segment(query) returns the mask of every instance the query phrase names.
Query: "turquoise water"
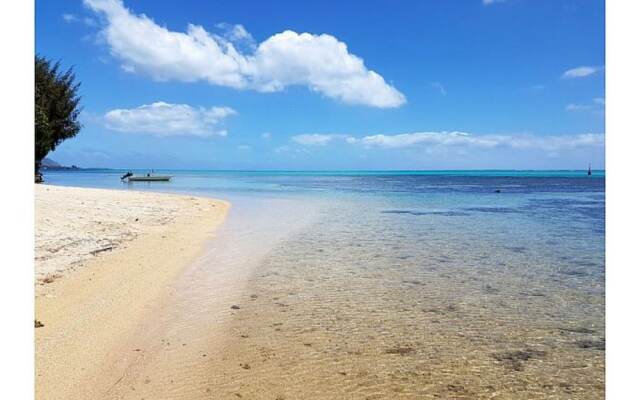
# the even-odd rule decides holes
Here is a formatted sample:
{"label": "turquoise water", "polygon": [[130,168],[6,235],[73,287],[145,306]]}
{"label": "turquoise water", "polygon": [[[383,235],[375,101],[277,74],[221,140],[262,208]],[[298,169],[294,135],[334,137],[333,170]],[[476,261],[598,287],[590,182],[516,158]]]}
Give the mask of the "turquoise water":
{"label": "turquoise water", "polygon": [[[156,171],[174,175],[172,183],[120,183],[121,170],[46,171],[45,179],[48,184],[197,194],[231,200],[234,206],[229,217],[230,226],[244,215],[265,215],[257,230],[268,236],[270,224],[283,232],[258,261],[247,288],[258,298],[238,311],[237,324],[249,337],[230,342],[225,359],[234,366],[251,362],[255,379],[249,382],[238,381],[244,372],[221,364],[231,374],[218,377],[216,385],[229,393],[258,394],[262,390],[287,398],[320,398],[324,388],[338,398],[604,398],[605,175],[601,170],[587,178],[585,171],[276,172],[194,171]],[[268,218],[305,220],[289,232]],[[255,349],[269,349],[270,358]]]}
{"label": "turquoise water", "polygon": [[124,183],[119,180],[121,170],[81,170],[77,171],[49,171],[44,174],[47,184],[131,190],[141,190],[197,194],[233,200],[258,197],[295,199],[336,204],[345,209],[355,203],[359,215],[352,216],[356,221],[374,217],[380,225],[391,224],[417,230],[418,237],[426,234],[421,230],[431,227],[437,234],[440,230],[456,232],[460,235],[476,235],[475,240],[479,243],[488,241],[498,245],[508,242],[517,242],[525,248],[534,248],[539,252],[548,253],[551,261],[588,258],[594,266],[586,272],[596,275],[603,273],[604,253],[604,233],[605,180],[603,171],[596,171],[588,178],[584,171],[449,171],[353,172],[185,171],[155,171],[160,174],[170,174],[174,177],[170,183]]}

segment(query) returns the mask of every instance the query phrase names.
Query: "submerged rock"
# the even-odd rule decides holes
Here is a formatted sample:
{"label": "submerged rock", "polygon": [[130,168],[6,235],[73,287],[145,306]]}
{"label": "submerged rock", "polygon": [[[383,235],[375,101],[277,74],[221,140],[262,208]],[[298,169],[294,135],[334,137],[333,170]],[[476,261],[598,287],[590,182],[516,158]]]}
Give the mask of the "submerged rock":
{"label": "submerged rock", "polygon": [[600,350],[604,351],[606,347],[604,338],[599,338],[601,339],[593,340],[580,340],[576,342],[576,344],[579,348],[588,349],[593,349]]}

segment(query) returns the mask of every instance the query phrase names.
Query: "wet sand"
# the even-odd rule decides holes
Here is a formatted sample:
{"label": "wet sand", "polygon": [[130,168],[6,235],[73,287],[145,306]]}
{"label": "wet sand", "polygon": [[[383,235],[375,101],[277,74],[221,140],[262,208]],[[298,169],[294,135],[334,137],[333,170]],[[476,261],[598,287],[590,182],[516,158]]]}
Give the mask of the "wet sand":
{"label": "wet sand", "polygon": [[35,346],[36,376],[35,394],[37,399],[84,399],[113,398],[110,392],[118,383],[135,374],[136,366],[144,362],[143,344],[157,333],[150,329],[171,299],[173,283],[184,269],[195,262],[202,253],[204,245],[213,235],[216,227],[223,222],[230,206],[228,202],[186,196],[106,190],[70,188],[36,185],[36,295],[35,318],[37,322]]}
{"label": "wet sand", "polygon": [[[157,307],[156,318],[141,321],[138,330],[129,342],[129,347],[136,350],[140,357],[138,362],[130,364],[125,375],[112,386],[104,399],[237,399],[236,394],[227,392],[219,380],[224,378],[227,383],[247,384],[244,380],[253,378],[253,372],[230,364],[226,354],[228,347],[235,339],[232,327],[240,312],[247,307],[247,286],[274,248],[293,235],[314,218],[314,210],[304,202],[268,199],[252,199],[248,201],[232,197],[233,206],[224,225],[219,228],[216,238],[208,243],[205,253],[195,262],[185,269],[171,286],[171,294]],[[258,395],[254,398],[272,399]],[[236,370],[244,372],[236,377]]]}

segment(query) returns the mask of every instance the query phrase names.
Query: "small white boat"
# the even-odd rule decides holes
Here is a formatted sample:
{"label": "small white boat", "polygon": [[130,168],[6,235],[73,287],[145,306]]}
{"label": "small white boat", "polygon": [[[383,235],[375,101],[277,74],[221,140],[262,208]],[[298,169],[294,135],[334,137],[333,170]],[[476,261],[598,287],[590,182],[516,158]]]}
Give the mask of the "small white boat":
{"label": "small white boat", "polygon": [[127,178],[128,182],[145,181],[169,181],[171,180],[171,176],[167,176],[157,175],[152,176],[148,175],[150,176],[132,176]]}
{"label": "small white boat", "polygon": [[121,181],[134,182],[167,182],[171,180],[171,176],[165,175],[153,175],[149,173],[145,175],[134,175],[130,171],[121,177]]}

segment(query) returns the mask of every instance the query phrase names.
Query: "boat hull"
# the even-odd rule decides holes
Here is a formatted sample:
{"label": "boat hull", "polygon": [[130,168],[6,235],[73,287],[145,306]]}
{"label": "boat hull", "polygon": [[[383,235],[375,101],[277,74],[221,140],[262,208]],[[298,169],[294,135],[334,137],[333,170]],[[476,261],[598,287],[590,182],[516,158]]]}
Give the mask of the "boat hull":
{"label": "boat hull", "polygon": [[166,182],[171,180],[171,176],[153,176],[145,177],[147,176],[137,177],[133,176],[127,178],[128,182]]}

